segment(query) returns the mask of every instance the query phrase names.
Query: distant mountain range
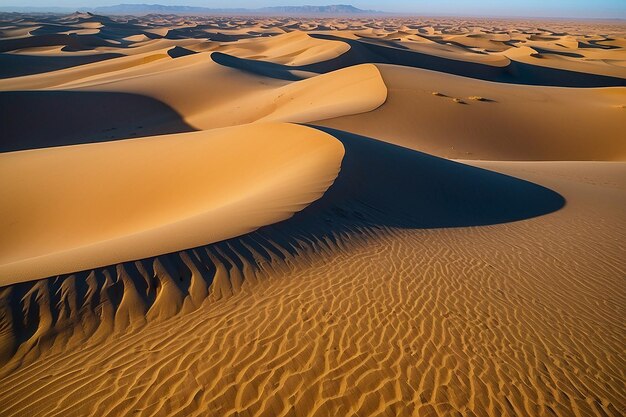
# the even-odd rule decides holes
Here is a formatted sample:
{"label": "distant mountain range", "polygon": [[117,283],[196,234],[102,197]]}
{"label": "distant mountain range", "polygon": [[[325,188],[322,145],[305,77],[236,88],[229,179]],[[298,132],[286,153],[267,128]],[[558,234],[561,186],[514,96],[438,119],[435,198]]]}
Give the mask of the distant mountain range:
{"label": "distant mountain range", "polygon": [[[172,14],[246,14],[255,15],[259,14],[266,15],[334,15],[378,14],[382,14],[382,12],[371,10],[362,10],[351,5],[303,6],[288,6],[266,7],[253,9],[239,8],[213,8],[186,6],[171,6],[155,4],[119,4],[119,5],[96,7],[82,8],[78,8],[79,11],[85,11],[99,14],[120,15]],[[55,7],[46,8],[42,7],[16,7],[0,7],[0,11],[11,12],[47,12],[58,13],[71,12],[75,10],[67,8]]]}
{"label": "distant mountain range", "polygon": [[152,13],[169,14],[210,14],[215,13],[219,14],[228,13],[257,14],[292,14],[296,15],[317,14],[350,15],[353,14],[364,14],[381,13],[370,10],[362,10],[351,5],[303,6],[289,6],[267,7],[253,9],[239,8],[213,8],[182,6],[173,6],[141,4],[120,4],[120,5],[100,7],[93,8],[96,13],[107,14],[148,14]]}

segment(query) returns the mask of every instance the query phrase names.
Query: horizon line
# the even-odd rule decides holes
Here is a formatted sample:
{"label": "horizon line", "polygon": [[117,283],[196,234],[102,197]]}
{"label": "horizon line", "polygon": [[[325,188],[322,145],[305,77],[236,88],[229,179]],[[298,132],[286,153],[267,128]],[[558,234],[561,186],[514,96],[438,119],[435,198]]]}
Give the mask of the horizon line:
{"label": "horizon line", "polygon": [[[281,13],[274,16],[303,17],[311,16],[320,17],[345,17],[372,16],[401,17],[424,17],[435,18],[439,17],[480,18],[522,19],[587,20],[601,20],[622,21],[626,20],[626,15],[622,16],[565,16],[508,14],[472,14],[436,12],[427,12],[411,11],[405,12],[372,10],[360,9],[353,5],[344,3],[336,3],[311,7],[344,6],[348,6],[356,8],[362,12],[358,13],[330,13],[316,12],[297,14]],[[208,12],[173,12],[168,14],[195,16],[209,15],[213,9],[216,15],[228,15],[229,10],[233,12],[232,16],[239,16],[260,15],[271,16],[272,11],[265,12],[261,9],[266,9],[286,7],[306,7],[311,5],[304,4],[299,6],[262,6],[254,8],[244,7],[215,7],[180,5],[168,5],[156,3],[120,3],[115,5],[75,6],[52,6],[12,5],[0,6],[0,13],[42,13],[61,14],[85,11],[89,12],[99,8],[108,8],[120,6],[159,6],[175,8],[184,7],[204,9]],[[111,16],[133,15],[138,16],[150,14],[163,14],[157,13],[135,14],[131,13],[121,14],[116,13]]]}

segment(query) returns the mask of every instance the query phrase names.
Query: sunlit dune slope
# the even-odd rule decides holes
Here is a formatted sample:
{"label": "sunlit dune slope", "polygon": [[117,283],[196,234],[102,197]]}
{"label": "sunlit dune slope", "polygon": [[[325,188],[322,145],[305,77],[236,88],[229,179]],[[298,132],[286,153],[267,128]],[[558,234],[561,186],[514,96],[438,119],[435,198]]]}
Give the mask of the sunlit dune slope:
{"label": "sunlit dune slope", "polygon": [[303,32],[297,30],[292,32],[261,39],[241,40],[220,48],[220,52],[231,54],[244,58],[267,61],[288,65],[304,65],[334,58],[344,53],[350,48],[348,44],[338,41],[326,41],[314,38]]}
{"label": "sunlit dune slope", "polygon": [[0,154],[0,187],[2,195],[12,197],[1,206],[2,231],[14,239],[2,239],[0,275],[4,284],[145,257],[210,243],[246,233],[266,224],[284,220],[320,196],[333,181],[339,169],[343,153],[342,145],[327,134],[306,127],[284,124],[262,124],[219,130],[121,141]]}
{"label": "sunlit dune slope", "polygon": [[[274,79],[248,71],[216,64],[207,57],[188,57],[194,61],[194,64],[180,69],[103,84],[98,83],[81,87],[79,91],[122,91],[145,95],[160,100],[179,112],[187,122],[199,129],[206,129],[248,123],[261,120],[304,122],[373,110],[385,102],[387,90],[378,69],[373,65],[367,64],[344,69],[300,81],[287,81]],[[210,83],[198,82],[210,78]]]}
{"label": "sunlit dune slope", "polygon": [[[339,70],[288,84],[283,87],[266,92],[262,95],[253,95],[226,99],[218,106],[207,108],[203,113],[187,118],[191,124],[210,128],[226,124],[265,121],[311,122],[329,115],[345,115],[370,112],[384,103],[387,97],[387,88],[376,66],[367,64]],[[260,107],[259,103],[268,103]]]}
{"label": "sunlit dune slope", "polygon": [[414,68],[377,64],[389,91],[385,105],[367,114],[347,116],[318,122],[323,125],[369,136],[414,149],[449,158],[500,160],[626,160],[626,144],[623,127],[626,116],[626,90],[622,87],[594,88],[564,88],[516,85],[490,82]]}
{"label": "sunlit dune slope", "polygon": [[[0,142],[0,149],[4,151],[47,146],[104,141],[122,138],[223,127],[256,122],[276,121],[300,123],[370,111],[382,105],[387,97],[387,89],[377,67],[370,64],[355,66],[297,81],[278,80],[214,63],[208,55],[199,54],[150,65],[154,73],[141,66],[134,75],[131,70],[119,74],[115,72],[104,79],[82,80],[78,86],[68,85],[59,88],[34,91],[12,91],[0,92],[0,104],[6,109],[0,117],[4,126],[4,134]],[[108,117],[102,118],[99,111],[107,111]],[[39,123],[27,123],[32,118],[36,118]],[[22,108],[30,108],[30,113],[23,113]],[[64,71],[77,72],[76,68]]]}
{"label": "sunlit dune slope", "polygon": [[[592,415],[597,411],[616,417],[624,403],[621,390],[623,326],[617,324],[625,309],[620,241],[626,230],[617,205],[624,203],[624,164],[601,162],[496,162],[476,165],[534,181],[564,194],[570,204],[555,212],[531,220],[480,227],[416,229],[371,225],[377,214],[389,218],[391,212],[363,211],[359,215],[345,206],[316,213],[331,191],[290,219],[237,238],[204,247],[59,278],[22,283],[4,291],[3,318],[10,317],[12,304],[31,311],[24,326],[35,340],[22,341],[15,359],[4,366],[1,382],[12,389],[0,390],[7,415],[47,413],[81,416],[86,411],[97,414],[225,414],[289,415],[291,410],[308,416],[345,415],[413,414],[510,416],[525,415],[569,417],[573,414]],[[369,167],[363,155],[386,162],[393,173],[399,175],[410,162],[425,162],[430,173],[415,182],[443,184],[440,203],[456,198],[444,192],[457,182],[474,183],[477,196],[491,189],[498,174],[396,150],[385,144],[355,138],[346,150],[364,163],[360,170],[341,171],[353,182]],[[231,296],[202,304],[205,274],[221,284],[224,276],[245,280]],[[528,190],[509,176],[493,194],[522,203]],[[353,195],[365,190],[369,203],[383,203],[395,190],[376,196],[377,184],[370,191],[364,182]],[[400,182],[396,201],[420,201],[417,191]],[[10,327],[3,321],[2,347],[11,346]],[[51,404],[48,397],[65,394]],[[498,214],[505,206],[492,208]]]}
{"label": "sunlit dune slope", "polygon": [[[274,202],[280,210],[287,199],[302,197],[317,185],[305,183],[310,155],[295,158],[288,170],[282,170],[275,175],[290,175],[302,183],[296,194],[289,188],[271,187],[243,175],[244,184],[236,185],[237,180],[228,179],[216,186],[200,171],[193,184],[200,183],[199,191],[182,186],[175,193],[167,188],[178,182],[187,183],[189,179],[169,175],[159,199],[150,199],[144,194],[159,192],[150,187],[132,198],[143,198],[137,211],[130,199],[129,212],[113,209],[98,198],[92,198],[97,215],[122,214],[115,224],[105,223],[108,227],[138,227],[147,215],[154,215],[170,207],[168,212],[157,219],[160,224],[180,216],[181,204],[192,198],[195,206],[207,199],[207,205],[221,204],[233,195],[241,196],[234,205],[224,205],[229,213],[207,209],[191,223],[192,231],[181,222],[171,228],[172,234],[148,231],[136,239],[131,236],[112,240],[108,248],[127,254],[129,244],[140,244],[144,259],[132,258],[127,262],[101,267],[75,268],[58,277],[16,284],[0,298],[8,301],[0,309],[0,361],[14,353],[16,358],[30,358],[42,349],[51,351],[63,346],[68,339],[97,338],[154,320],[167,318],[179,312],[197,308],[207,299],[214,301],[231,295],[243,288],[272,278],[275,270],[298,270],[325,256],[338,255],[363,242],[379,240],[379,235],[404,230],[481,226],[524,220],[556,211],[563,207],[564,201],[559,194],[533,183],[421,153],[368,138],[325,128],[344,152],[340,172],[322,196],[287,220],[273,223],[250,233],[235,233],[253,221],[266,221],[260,210]],[[45,239],[52,243],[64,236],[57,226],[68,224],[73,227],[66,239],[94,235],[93,224],[74,224],[69,221],[39,225],[36,221],[28,227],[49,226],[51,233],[39,237],[32,228],[23,233],[33,241],[27,249],[44,247]],[[112,194],[127,191],[137,180],[137,172],[130,172],[133,180],[121,187],[117,178],[81,178]],[[183,237],[186,246],[199,236],[209,240],[207,245],[161,255],[163,246],[175,244]],[[270,145],[262,152],[275,152],[279,157],[310,149],[293,149],[295,145],[282,142],[275,144],[289,147],[287,154]],[[24,314],[17,305],[27,310],[35,304],[39,313],[18,324],[10,318]],[[209,171],[217,178],[232,168],[231,152],[227,152],[224,163],[218,165],[220,172]],[[236,139],[231,128],[222,130],[223,145],[228,146]],[[159,141],[169,143],[172,137],[192,141],[197,134],[158,137]],[[256,126],[272,129],[273,125],[250,125],[241,134],[253,134]],[[72,202],[73,195],[62,195],[58,205]],[[93,306],[106,304],[107,313],[99,315]],[[217,233],[232,233],[230,240],[217,239]],[[255,200],[257,190],[273,200]],[[32,267],[40,259],[31,259],[22,263]],[[143,206],[157,203],[166,207],[149,209]],[[183,140],[177,140],[170,147],[183,147]],[[215,163],[213,158],[199,154],[200,159]],[[242,146],[252,142],[239,139],[235,144]],[[49,312],[60,319],[50,321],[46,317]],[[241,151],[243,161],[250,162],[246,151]],[[302,164],[303,174],[293,174],[298,166]],[[12,217],[30,215],[16,210]],[[249,147],[254,153],[265,143]],[[221,146],[212,146],[210,152],[222,151]],[[43,151],[30,151],[7,155],[31,154]],[[89,221],[92,216],[82,215],[80,221]],[[137,141],[116,141],[119,146]],[[149,173],[148,179],[163,179]],[[81,255],[80,248],[69,254]],[[175,157],[168,164],[180,163]],[[58,149],[82,149],[81,146]]]}

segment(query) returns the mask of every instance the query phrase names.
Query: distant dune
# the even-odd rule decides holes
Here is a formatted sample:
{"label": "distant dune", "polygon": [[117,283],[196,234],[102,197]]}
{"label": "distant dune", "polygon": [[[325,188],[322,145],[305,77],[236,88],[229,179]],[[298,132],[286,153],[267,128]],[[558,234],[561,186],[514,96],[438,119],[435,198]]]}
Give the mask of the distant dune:
{"label": "distant dune", "polygon": [[[621,416],[625,414],[626,218],[626,29],[612,22],[375,18],[348,6],[263,9],[268,15],[309,14],[307,18],[202,15],[202,9],[126,4],[102,10],[108,13],[160,15],[112,17],[83,11],[66,15],[0,14],[0,360],[0,414],[4,416],[558,416]],[[346,12],[350,17],[312,17]]]}
{"label": "distant dune", "polygon": [[[80,7],[81,11],[107,15],[136,15],[159,14],[198,15],[216,14],[243,15],[275,15],[304,16],[309,15],[346,16],[367,14],[372,15],[383,15],[383,12],[372,10],[363,10],[351,5],[336,5],[314,6],[307,5],[299,6],[279,6],[255,8],[223,8],[171,5],[147,4],[119,4],[110,6],[88,7]],[[0,7],[0,11],[13,12],[23,12],[27,13],[42,12],[71,13],[72,9],[65,7],[15,7]]]}

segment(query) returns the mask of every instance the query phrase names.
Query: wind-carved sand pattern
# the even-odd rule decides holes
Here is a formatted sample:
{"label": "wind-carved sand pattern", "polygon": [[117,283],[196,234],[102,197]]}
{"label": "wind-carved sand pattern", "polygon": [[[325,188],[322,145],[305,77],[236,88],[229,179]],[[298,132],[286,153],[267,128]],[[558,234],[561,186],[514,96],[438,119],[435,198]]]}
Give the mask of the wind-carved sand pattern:
{"label": "wind-carved sand pattern", "polygon": [[626,36],[623,24],[437,19],[316,19],[154,16],[129,18],[76,14],[68,16],[0,15],[0,194],[7,197],[0,205],[0,415],[5,416],[82,416],[86,415],[219,416],[621,416],[626,414],[626,215],[626,142],[623,138],[626,98]]}

